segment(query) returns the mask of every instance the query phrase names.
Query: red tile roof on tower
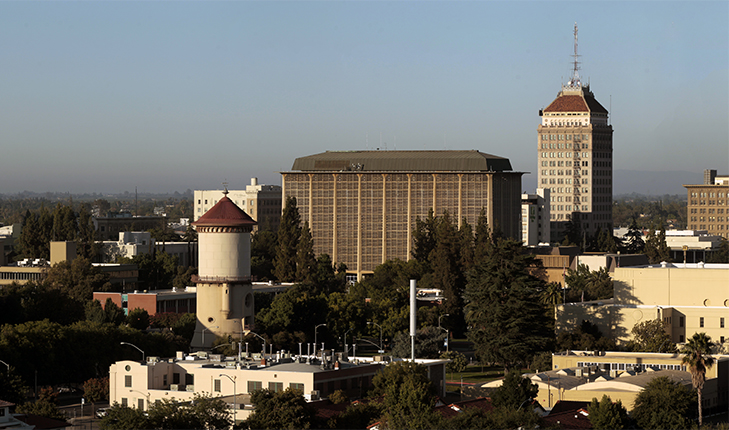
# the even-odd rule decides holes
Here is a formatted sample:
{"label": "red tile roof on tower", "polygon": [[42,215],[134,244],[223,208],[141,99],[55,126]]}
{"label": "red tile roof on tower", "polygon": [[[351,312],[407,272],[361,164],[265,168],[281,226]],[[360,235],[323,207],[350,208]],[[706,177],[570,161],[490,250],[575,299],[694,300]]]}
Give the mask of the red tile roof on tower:
{"label": "red tile roof on tower", "polygon": [[544,112],[588,112],[589,110],[587,104],[581,95],[564,95],[556,98],[548,107],[544,109]]}
{"label": "red tile roof on tower", "polygon": [[254,220],[234,203],[226,195],[216,204],[195,222],[191,224],[195,226],[213,226],[228,227],[251,226],[257,224]]}

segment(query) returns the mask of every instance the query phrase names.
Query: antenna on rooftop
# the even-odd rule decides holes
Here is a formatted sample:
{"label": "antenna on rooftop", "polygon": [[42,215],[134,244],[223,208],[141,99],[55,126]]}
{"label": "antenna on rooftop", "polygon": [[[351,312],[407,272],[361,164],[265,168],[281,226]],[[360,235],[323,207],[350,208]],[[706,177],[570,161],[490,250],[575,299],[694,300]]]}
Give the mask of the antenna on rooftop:
{"label": "antenna on rooftop", "polygon": [[572,77],[570,81],[568,82],[568,86],[575,87],[579,87],[581,86],[579,74],[579,66],[580,62],[577,60],[580,56],[578,53],[578,27],[576,22],[574,28],[574,41],[573,68]]}
{"label": "antenna on rooftop", "polygon": [[227,179],[227,177],[224,182],[222,182],[223,187],[224,185],[224,189],[223,194],[227,196],[227,195],[229,192],[227,188],[228,184]]}

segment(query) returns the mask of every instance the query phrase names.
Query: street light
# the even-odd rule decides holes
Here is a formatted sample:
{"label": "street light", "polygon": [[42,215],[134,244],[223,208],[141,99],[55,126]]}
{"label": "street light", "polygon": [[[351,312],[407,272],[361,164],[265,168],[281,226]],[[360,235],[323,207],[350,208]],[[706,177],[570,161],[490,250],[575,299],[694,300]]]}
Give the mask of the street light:
{"label": "street light", "polygon": [[204,328],[202,331],[202,340],[203,350],[205,346],[204,334],[205,336],[205,331],[215,328],[219,328],[219,326],[211,326],[213,327]]}
{"label": "street light", "polygon": [[442,314],[444,315],[440,315],[438,319],[438,328],[441,328],[441,318],[444,316],[449,316],[449,314]]}
{"label": "street light", "polygon": [[368,320],[367,325],[373,324],[380,328],[380,351],[378,352],[382,353],[384,352],[383,347],[382,340],[382,336],[383,332],[382,327],[378,324],[374,322],[369,321]]}
{"label": "street light", "polygon": [[142,350],[138,347],[130,343],[126,342],[120,342],[121,345],[126,345],[134,347],[136,349],[142,353],[143,358],[142,362],[144,363],[145,361],[145,354],[143,350]]}
{"label": "street light", "polygon": [[328,324],[324,323],[321,323],[323,324],[316,325],[315,328],[315,336],[314,349],[315,355],[316,357],[317,341],[317,329],[322,326],[326,326]]}
{"label": "street light", "polygon": [[441,326],[441,318],[444,316],[449,316],[449,314],[442,314],[444,315],[440,315],[438,321],[438,328],[441,329],[445,330],[446,334],[446,339],[445,343],[447,352],[449,351],[449,338],[448,340],[449,334],[449,330],[442,327]]}
{"label": "street light", "polygon": [[256,333],[249,331],[248,334],[252,334],[261,339],[263,343],[262,350],[262,356],[265,357],[265,348],[266,340],[261,336]]}
{"label": "street light", "polygon": [[350,329],[346,331],[344,337],[344,343],[345,353],[348,353],[348,346],[346,341],[347,335],[352,329]]}
{"label": "street light", "polygon": [[1,363],[7,366],[7,373],[9,374],[10,369],[10,365],[5,362],[1,360],[0,359],[0,363]]}
{"label": "street light", "polygon": [[137,390],[130,389],[129,391],[130,393],[135,392],[139,393],[145,396],[147,400],[147,409],[149,409],[150,401],[150,395],[149,393],[145,393]]}
{"label": "street light", "polygon": [[232,381],[234,386],[233,396],[234,412],[233,423],[233,427],[235,427],[235,424],[237,416],[237,406],[236,397],[237,399],[236,390],[236,376],[232,377],[226,374],[220,374],[219,377],[226,377]]}

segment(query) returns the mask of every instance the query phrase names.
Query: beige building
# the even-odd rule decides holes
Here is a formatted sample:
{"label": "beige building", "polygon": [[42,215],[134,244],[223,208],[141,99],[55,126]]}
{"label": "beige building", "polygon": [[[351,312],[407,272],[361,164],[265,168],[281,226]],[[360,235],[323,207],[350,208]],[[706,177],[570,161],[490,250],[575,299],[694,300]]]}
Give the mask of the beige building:
{"label": "beige building", "polygon": [[350,279],[360,279],[363,275],[373,273],[375,267],[390,259],[408,260],[411,256],[412,242],[411,236],[417,218],[425,218],[431,208],[437,216],[448,210],[452,219],[460,225],[464,219],[474,227],[480,212],[484,209],[491,227],[498,226],[506,236],[519,240],[521,236],[521,213],[520,206],[521,172],[512,172],[509,159],[473,151],[331,151],[296,159],[290,172],[282,172],[283,198],[296,197],[302,221],[309,224],[314,242],[314,253],[328,253],[334,262],[347,264]]}
{"label": "beige building", "polygon": [[522,204],[521,240],[525,246],[536,246],[542,244],[549,244],[551,239],[550,228],[550,190],[547,188],[537,188],[535,194],[522,194],[521,198]]}
{"label": "beige building", "polygon": [[614,298],[596,303],[573,303],[558,307],[556,326],[557,331],[570,330],[586,319],[598,325],[604,334],[612,337],[621,342],[628,342],[632,337],[630,332],[635,324],[645,321],[659,319],[665,322],[667,331],[674,343],[682,343],[698,332],[704,332],[716,342],[724,344],[729,338],[729,264],[669,264],[660,265],[616,268],[613,274]]}
{"label": "beige building", "polygon": [[688,222],[687,228],[691,230],[704,230],[713,235],[729,238],[729,176],[717,176],[715,170],[706,170],[704,176],[704,184],[696,185],[684,185],[688,194],[687,217]]}
{"label": "beige building", "polygon": [[[600,399],[606,393],[614,401],[620,400],[629,411],[633,409],[636,396],[652,380],[657,377],[666,377],[693,390],[691,375],[682,363],[682,356],[678,354],[615,352],[568,351],[552,355],[553,367],[550,371],[528,375],[532,381],[539,386],[538,399],[543,406],[552,407],[557,400],[590,401],[594,398]],[[726,404],[726,399],[729,364],[729,356],[714,355],[715,363],[706,373],[706,381],[703,393],[703,404],[706,414]]]}
{"label": "beige building", "polygon": [[[144,362],[132,361],[120,361],[110,365],[110,404],[117,403],[144,410],[148,409],[149,404],[164,400],[190,401],[197,394],[206,394],[224,398],[232,409],[235,395],[235,421],[245,420],[253,409],[249,394],[264,388],[276,392],[290,388],[300,390],[309,401],[328,396],[336,390],[343,390],[349,397],[364,397],[374,376],[387,362],[370,358],[327,356],[300,355],[296,356],[283,352],[272,354],[262,358],[260,353],[249,354],[241,361],[203,352],[187,355],[178,351],[176,358],[164,359],[148,356]],[[416,360],[426,366],[429,377],[438,389],[438,395],[445,396],[445,365],[448,360]]]}
{"label": "beige building", "polygon": [[567,220],[578,222],[582,231],[592,235],[599,229],[612,231],[612,183],[613,131],[608,118],[608,112],[597,100],[588,85],[583,85],[578,74],[577,49],[577,27],[575,24],[575,59],[573,75],[569,82],[563,86],[556,99],[540,112],[541,123],[538,127],[538,187],[550,189],[550,210],[552,242],[559,242],[564,237]]}
{"label": "beige building", "polygon": [[[273,231],[277,231],[280,221],[282,209],[282,196],[281,187],[277,185],[267,185],[259,184],[257,178],[251,178],[251,184],[246,186],[246,190],[228,190],[227,197],[248,214],[258,224],[253,229],[269,229]],[[196,221],[220,200],[223,190],[195,190],[194,195],[194,221]]]}

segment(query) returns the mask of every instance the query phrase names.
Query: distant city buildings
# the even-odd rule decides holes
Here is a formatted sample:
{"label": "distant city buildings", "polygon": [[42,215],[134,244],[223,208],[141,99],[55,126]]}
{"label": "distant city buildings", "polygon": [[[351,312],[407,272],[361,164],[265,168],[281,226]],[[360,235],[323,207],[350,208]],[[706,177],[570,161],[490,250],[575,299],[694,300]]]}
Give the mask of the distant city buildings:
{"label": "distant city buildings", "polygon": [[612,184],[613,130],[608,119],[608,112],[596,99],[589,86],[581,83],[578,71],[577,38],[577,26],[575,25],[575,47],[573,76],[567,84],[563,86],[556,99],[539,113],[542,119],[538,129],[538,187],[550,188],[551,230],[552,242],[561,242],[566,232],[567,222],[571,221],[579,226],[580,231],[594,236],[598,229],[612,231]]}
{"label": "distant city buildings", "polygon": [[[258,184],[258,178],[251,178],[251,184],[246,186],[246,190],[228,190],[228,198],[257,222],[256,229],[265,229],[277,231],[279,226],[282,209],[282,186]],[[194,222],[221,200],[223,190],[195,190],[194,195]]]}
{"label": "distant city buildings", "polygon": [[124,213],[113,216],[99,217],[93,218],[94,225],[97,233],[97,240],[106,241],[117,240],[119,237],[119,233],[130,231],[144,231],[152,229],[157,229],[164,230],[167,225],[167,218],[162,216],[133,216],[129,213]]}
{"label": "distant city buildings", "polygon": [[687,214],[687,228],[691,230],[705,230],[710,234],[717,235],[729,239],[729,176],[717,176],[716,170],[708,170],[704,171],[704,183],[696,185],[683,185],[687,190],[688,197]]}
{"label": "distant city buildings", "polygon": [[520,202],[521,172],[514,172],[508,159],[473,150],[469,151],[330,151],[296,159],[290,172],[282,172],[283,198],[296,197],[302,222],[308,223],[313,237],[315,254],[328,253],[336,263],[346,263],[350,280],[360,279],[364,275],[373,273],[375,267],[391,259],[410,260],[412,247],[412,232],[418,218],[425,219],[431,209],[437,217],[447,210],[452,220],[460,226],[464,220],[475,227],[479,214],[484,210],[490,227],[500,229],[506,236],[519,240],[521,236]]}

